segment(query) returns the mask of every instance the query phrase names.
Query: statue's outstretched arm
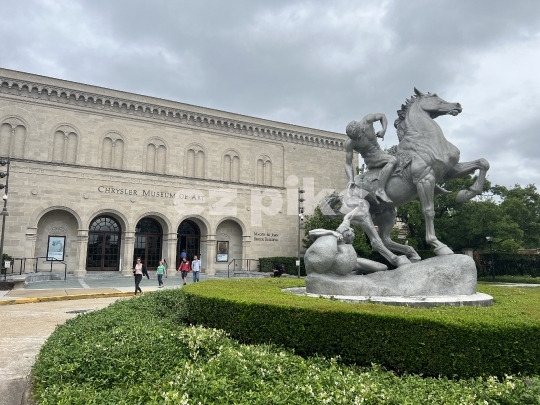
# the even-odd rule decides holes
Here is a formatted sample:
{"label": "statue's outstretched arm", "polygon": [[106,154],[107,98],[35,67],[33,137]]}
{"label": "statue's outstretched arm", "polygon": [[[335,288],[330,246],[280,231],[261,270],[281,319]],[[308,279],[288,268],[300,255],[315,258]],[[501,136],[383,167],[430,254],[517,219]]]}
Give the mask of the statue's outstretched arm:
{"label": "statue's outstretched arm", "polygon": [[375,118],[376,121],[380,121],[382,126],[382,130],[376,133],[376,136],[380,138],[384,139],[385,134],[387,129],[388,121],[385,115],[386,114],[380,113],[376,113],[378,114],[374,114]]}
{"label": "statue's outstretched arm", "polygon": [[312,240],[316,240],[318,237],[325,236],[334,236],[339,240],[341,240],[343,236],[339,233],[338,232],[324,229],[314,229],[309,232],[309,236]]}

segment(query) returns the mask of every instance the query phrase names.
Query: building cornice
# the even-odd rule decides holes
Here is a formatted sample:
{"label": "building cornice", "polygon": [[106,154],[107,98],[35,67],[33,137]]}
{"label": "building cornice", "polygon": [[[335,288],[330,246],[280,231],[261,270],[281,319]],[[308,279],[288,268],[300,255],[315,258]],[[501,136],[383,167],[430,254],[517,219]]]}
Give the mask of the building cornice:
{"label": "building cornice", "polygon": [[[127,115],[133,118],[139,117],[173,125],[190,126],[246,135],[271,140],[336,150],[342,150],[345,141],[345,137],[322,135],[316,129],[313,134],[302,130],[295,130],[278,125],[267,125],[256,122],[250,122],[248,116],[241,116],[242,119],[232,119],[228,117],[218,115],[219,111],[213,109],[211,113],[205,113],[180,103],[170,102],[171,105],[178,104],[178,108],[157,103],[153,103],[105,94],[106,92],[96,92],[88,91],[34,81],[0,75],[0,93],[23,98],[39,100],[96,111],[110,112],[122,115]],[[130,93],[122,93],[129,97]],[[67,85],[71,82],[62,82]],[[255,118],[254,121],[263,121]]]}

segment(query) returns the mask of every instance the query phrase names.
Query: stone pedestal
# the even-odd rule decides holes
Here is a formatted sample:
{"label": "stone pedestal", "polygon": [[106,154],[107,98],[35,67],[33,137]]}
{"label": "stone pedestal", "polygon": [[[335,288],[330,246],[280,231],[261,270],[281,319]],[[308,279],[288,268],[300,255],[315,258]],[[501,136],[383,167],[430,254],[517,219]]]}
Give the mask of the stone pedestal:
{"label": "stone pedestal", "polygon": [[382,271],[366,275],[358,275],[350,274],[342,276],[330,273],[320,274],[311,272],[306,278],[306,292],[311,294],[353,296],[376,296],[380,297],[389,296],[399,296],[403,297],[416,296],[438,296],[461,295],[472,295],[476,293],[477,279],[477,274],[474,261],[469,256],[457,254],[434,257],[420,262],[404,265],[394,270]]}

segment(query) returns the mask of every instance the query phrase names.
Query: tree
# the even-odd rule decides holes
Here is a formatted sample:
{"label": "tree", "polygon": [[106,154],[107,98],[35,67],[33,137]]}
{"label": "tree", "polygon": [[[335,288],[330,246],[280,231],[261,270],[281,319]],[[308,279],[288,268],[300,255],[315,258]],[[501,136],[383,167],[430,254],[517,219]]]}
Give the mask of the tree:
{"label": "tree", "polygon": [[532,184],[524,188],[517,184],[513,188],[509,189],[503,186],[496,185],[492,189],[493,194],[500,197],[502,201],[500,205],[505,214],[515,222],[523,232],[522,248],[531,249],[540,247],[540,196],[537,191],[536,186]]}
{"label": "tree", "polygon": [[[486,235],[494,234],[494,245],[498,251],[513,252],[522,247],[533,248],[540,246],[540,196],[536,191],[536,186],[530,185],[523,189],[518,185],[511,189],[496,185],[492,187],[488,181],[485,182],[484,191],[489,193],[464,204],[460,204],[454,201],[458,191],[470,187],[477,178],[471,176],[444,182],[443,187],[452,192],[447,195],[440,195],[435,197],[435,228],[437,235],[442,242],[448,244],[453,250],[460,250],[464,248],[471,248],[479,250],[488,250]],[[415,200],[398,208],[398,216],[406,225],[409,232],[409,240],[411,245],[420,249],[430,249],[425,242],[425,223],[419,200]]]}

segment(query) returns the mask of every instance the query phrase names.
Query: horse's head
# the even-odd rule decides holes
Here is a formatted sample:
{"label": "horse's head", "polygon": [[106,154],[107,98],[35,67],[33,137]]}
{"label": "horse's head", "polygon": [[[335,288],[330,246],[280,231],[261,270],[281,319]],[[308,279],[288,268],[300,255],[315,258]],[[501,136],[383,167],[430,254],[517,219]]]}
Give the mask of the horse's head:
{"label": "horse's head", "polygon": [[446,101],[442,99],[434,93],[433,94],[429,93],[425,94],[421,92],[416,88],[413,89],[416,95],[416,102],[420,108],[427,112],[432,119],[442,115],[450,115],[455,116],[462,112],[462,106],[458,103],[451,103]]}

